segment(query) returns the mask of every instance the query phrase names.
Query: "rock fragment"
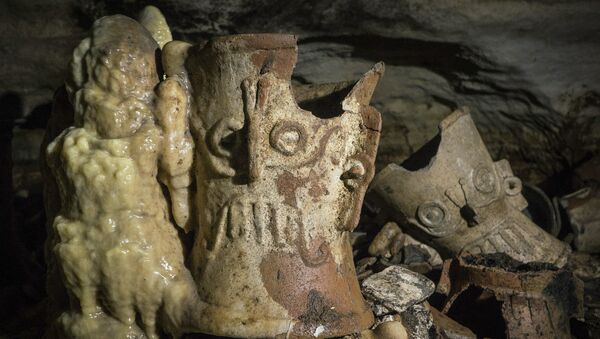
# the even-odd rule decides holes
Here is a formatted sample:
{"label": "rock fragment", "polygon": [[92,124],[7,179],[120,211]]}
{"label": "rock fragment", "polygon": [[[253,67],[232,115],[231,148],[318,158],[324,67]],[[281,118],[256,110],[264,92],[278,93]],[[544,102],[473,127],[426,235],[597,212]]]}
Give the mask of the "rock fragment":
{"label": "rock fragment", "polygon": [[362,291],[365,297],[394,311],[400,313],[404,311],[409,307],[413,305],[421,302],[427,298],[434,292],[435,288],[434,283],[422,275],[400,266],[391,266],[380,272],[372,275],[362,282]]}
{"label": "rock fragment", "polygon": [[370,244],[368,251],[371,256],[381,256],[388,258],[398,253],[404,242],[404,235],[398,225],[394,222],[387,222],[381,229]]}
{"label": "rock fragment", "polygon": [[410,338],[428,339],[432,339],[436,338],[436,332],[433,319],[432,314],[427,303],[413,304],[400,313],[403,325],[405,326]]}

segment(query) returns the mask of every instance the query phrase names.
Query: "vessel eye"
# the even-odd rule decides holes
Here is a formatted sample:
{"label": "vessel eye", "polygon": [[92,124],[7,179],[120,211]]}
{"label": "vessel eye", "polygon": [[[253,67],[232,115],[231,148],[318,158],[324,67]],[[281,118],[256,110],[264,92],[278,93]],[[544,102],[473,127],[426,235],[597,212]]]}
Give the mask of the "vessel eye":
{"label": "vessel eye", "polygon": [[273,127],[270,134],[270,143],[273,148],[285,155],[292,155],[303,149],[306,141],[306,134],[304,129],[300,124],[292,122],[280,122]]}

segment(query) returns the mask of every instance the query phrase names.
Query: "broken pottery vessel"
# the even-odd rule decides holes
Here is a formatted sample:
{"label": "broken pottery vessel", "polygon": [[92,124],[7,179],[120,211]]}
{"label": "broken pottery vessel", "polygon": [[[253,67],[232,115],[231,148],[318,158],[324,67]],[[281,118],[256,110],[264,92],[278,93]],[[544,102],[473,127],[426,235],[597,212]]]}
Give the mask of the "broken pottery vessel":
{"label": "broken pottery vessel", "polygon": [[[206,305],[199,314],[190,314],[182,326],[199,332],[238,337],[327,337],[359,332],[373,324],[373,315],[362,298],[354,268],[349,233],[357,224],[363,196],[372,177],[381,121],[379,113],[368,103],[383,72],[383,64],[378,64],[356,83],[320,97],[308,97],[298,106],[290,82],[297,55],[296,36],[277,34],[255,34],[220,37],[198,46],[175,46],[172,55],[178,55],[186,61],[173,62],[172,74],[187,74],[192,97],[191,128],[195,143],[196,215],[199,226],[190,256],[191,270],[197,285],[199,297]],[[169,54],[170,47],[168,43],[164,50]],[[311,112],[300,107],[311,107]]]}
{"label": "broken pottery vessel", "polygon": [[[570,318],[583,318],[583,283],[571,271],[560,269],[548,263],[539,263],[523,264],[502,253],[473,255],[465,254],[445,262],[437,291],[448,295],[442,312],[465,318],[470,321],[479,338],[497,334],[503,329],[506,338],[571,338],[570,329]],[[477,332],[474,327],[486,332]],[[491,328],[495,328],[494,333],[489,332]]]}
{"label": "broken pottery vessel", "polygon": [[521,193],[521,181],[514,176],[507,160],[493,162],[468,112],[464,109],[454,112],[439,124],[440,133],[401,165],[390,164],[375,177],[371,186],[369,197],[390,207],[394,216],[409,234],[433,247],[446,259],[462,252],[479,253],[489,253],[502,252],[522,262],[540,261],[553,263],[560,266],[564,265],[570,250],[565,244],[547,233],[531,222],[521,211],[527,204]]}
{"label": "broken pottery vessel", "polygon": [[574,239],[573,244],[578,251],[589,253],[600,253],[600,217],[597,215],[600,207],[600,185],[596,184],[584,188],[560,198],[560,203],[567,215],[572,229],[574,233]]}
{"label": "broken pottery vessel", "polygon": [[555,198],[554,201],[547,196],[545,192],[538,187],[529,183],[523,182],[522,185],[522,194],[527,202],[527,206],[522,212],[537,225],[545,231],[557,238],[561,232],[562,222],[558,203]]}
{"label": "broken pottery vessel", "polygon": [[577,251],[569,258],[568,269],[572,271],[574,275],[583,281],[584,287],[584,309],[585,313],[584,318],[586,330],[589,338],[600,338],[600,257]]}

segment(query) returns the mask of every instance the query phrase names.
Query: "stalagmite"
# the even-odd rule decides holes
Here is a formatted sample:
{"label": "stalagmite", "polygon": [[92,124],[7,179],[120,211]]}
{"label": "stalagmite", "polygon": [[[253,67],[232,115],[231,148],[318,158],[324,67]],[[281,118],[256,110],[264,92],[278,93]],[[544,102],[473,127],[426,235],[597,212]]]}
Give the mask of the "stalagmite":
{"label": "stalagmite", "polygon": [[[134,20],[123,16],[101,18],[95,23],[89,38],[84,39],[74,53],[71,68],[72,73],[67,85],[69,99],[74,108],[74,126],[66,129],[47,146],[48,180],[56,183],[58,198],[50,190],[46,200],[51,221],[48,260],[62,279],[68,300],[57,307],[59,314],[53,326],[58,335],[72,337],[139,336],[158,337],[161,311],[166,309],[167,289],[194,290],[191,275],[184,265],[183,248],[175,227],[171,222],[167,202],[156,177],[162,178],[175,198],[180,190],[187,190],[186,181],[179,178],[191,167],[192,149],[191,140],[185,137],[185,124],[185,108],[181,116],[175,116],[168,109],[178,110],[168,84],[163,82],[155,93],[159,80],[155,56],[158,45],[147,30]],[[161,113],[170,115],[169,119],[161,118]],[[54,198],[60,201],[58,209]]]}

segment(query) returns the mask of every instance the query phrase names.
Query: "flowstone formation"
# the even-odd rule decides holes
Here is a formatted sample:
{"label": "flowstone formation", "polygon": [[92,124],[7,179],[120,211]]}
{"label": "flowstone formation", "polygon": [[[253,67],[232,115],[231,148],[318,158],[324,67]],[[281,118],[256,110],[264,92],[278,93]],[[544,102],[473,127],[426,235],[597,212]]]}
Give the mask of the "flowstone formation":
{"label": "flowstone formation", "polygon": [[[162,178],[174,201],[187,194],[185,185],[176,186],[175,182],[185,182],[186,173],[191,165],[191,139],[183,133],[173,132],[178,127],[169,111],[161,111],[170,99],[164,85],[160,85],[155,93],[159,80],[155,56],[158,46],[150,33],[135,20],[122,16],[112,16],[97,20],[89,38],[84,39],[75,51],[71,66],[72,73],[67,85],[68,97],[74,108],[74,126],[66,129],[46,148],[50,182],[56,183],[56,190],[47,190],[47,207],[50,224],[49,259],[54,270],[49,273],[62,276],[65,294],[62,299],[54,292],[60,289],[53,285],[50,294],[57,312],[56,331],[60,336],[77,337],[113,336],[158,337],[158,310],[166,307],[165,295],[167,288],[172,290],[193,282],[183,263],[183,249],[175,227],[171,222],[167,203],[156,176]],[[56,284],[57,278],[50,276],[49,282]],[[174,213],[177,221],[185,220]],[[173,204],[173,210],[177,211],[177,204]]]}
{"label": "flowstone formation", "polygon": [[290,83],[297,55],[296,38],[290,35],[263,34],[220,37],[196,46],[172,39],[161,12],[151,7],[141,14],[140,22],[118,15],[97,20],[90,35],[74,50],[70,76],[64,89],[57,92],[52,117],[42,150],[49,237],[47,242],[48,288],[50,299],[50,337],[155,337],[196,332],[239,337],[330,337],[359,332],[373,324],[372,312],[362,298],[353,263],[349,234],[356,226],[366,187],[372,178],[381,122],[379,113],[368,103],[383,72],[383,64],[377,64],[356,83],[298,89],[299,104]]}

